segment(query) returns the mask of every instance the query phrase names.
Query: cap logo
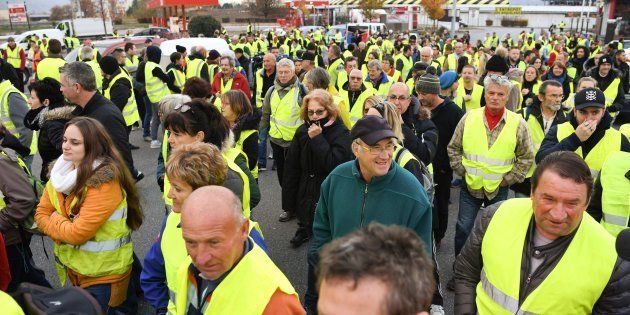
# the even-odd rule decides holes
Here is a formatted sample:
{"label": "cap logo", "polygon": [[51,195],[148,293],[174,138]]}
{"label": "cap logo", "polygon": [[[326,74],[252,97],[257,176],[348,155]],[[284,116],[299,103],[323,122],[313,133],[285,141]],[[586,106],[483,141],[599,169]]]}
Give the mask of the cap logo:
{"label": "cap logo", "polygon": [[596,99],[596,92],[594,91],[587,91],[586,94],[586,100],[589,101],[595,101]]}

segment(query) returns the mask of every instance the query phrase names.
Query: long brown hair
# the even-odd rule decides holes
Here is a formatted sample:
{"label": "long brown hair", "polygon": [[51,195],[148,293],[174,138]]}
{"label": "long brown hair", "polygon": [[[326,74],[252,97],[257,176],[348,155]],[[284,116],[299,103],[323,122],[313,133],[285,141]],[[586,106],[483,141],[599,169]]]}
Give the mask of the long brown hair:
{"label": "long brown hair", "polygon": [[[89,178],[94,175],[97,170],[106,166],[112,166],[115,172],[114,180],[118,181],[126,197],[128,213],[126,222],[129,228],[135,230],[139,228],[143,220],[143,216],[137,192],[131,174],[118,151],[114,145],[111,138],[101,123],[92,118],[84,117],[76,117],[69,121],[64,128],[64,132],[69,126],[73,125],[78,128],[83,137],[84,150],[85,154],[77,169],[77,178],[75,186],[70,194],[74,194],[77,201],[75,205],[70,209],[70,213],[76,214],[79,210],[86,197],[86,191],[85,187]],[[96,160],[102,163],[94,170],[93,165]]]}

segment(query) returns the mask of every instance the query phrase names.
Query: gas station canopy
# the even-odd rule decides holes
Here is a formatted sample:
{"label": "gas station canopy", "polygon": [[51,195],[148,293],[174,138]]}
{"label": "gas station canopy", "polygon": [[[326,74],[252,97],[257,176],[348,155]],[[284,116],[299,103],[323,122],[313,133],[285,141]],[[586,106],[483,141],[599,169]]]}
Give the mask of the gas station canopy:
{"label": "gas station canopy", "polygon": [[219,6],[219,0],[152,0],[147,2],[147,8],[154,9],[164,7],[171,7],[184,6],[188,7],[203,6]]}
{"label": "gas station canopy", "polygon": [[[509,0],[457,0],[457,5],[509,5]],[[422,0],[384,0],[384,6],[405,6],[412,5],[417,6],[421,5]],[[329,5],[336,6],[358,6],[361,0],[331,0]],[[445,5],[448,6],[452,5],[452,0],[448,0]]]}

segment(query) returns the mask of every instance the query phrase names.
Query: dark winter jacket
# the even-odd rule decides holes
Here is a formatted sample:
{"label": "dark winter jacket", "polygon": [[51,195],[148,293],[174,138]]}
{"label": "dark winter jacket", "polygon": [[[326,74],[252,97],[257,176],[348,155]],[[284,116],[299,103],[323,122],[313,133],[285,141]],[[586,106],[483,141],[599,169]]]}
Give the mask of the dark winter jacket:
{"label": "dark winter jacket", "polygon": [[[484,209],[475,221],[474,227],[466,243],[455,262],[455,314],[459,315],[468,314],[476,314],[475,292],[483,266],[481,251],[482,240],[494,214],[503,202],[498,202]],[[532,238],[535,227],[533,218],[527,235],[521,266],[520,301],[524,301],[543,281],[552,271],[570,244],[576,231],[565,237],[560,238],[547,245],[534,249]],[[630,262],[618,258],[609,281],[593,309],[593,314],[630,314]],[[550,258],[542,263],[526,285],[527,277],[523,276],[531,273],[529,265],[534,250],[540,250],[544,256]],[[589,257],[586,259],[596,259],[596,257]]]}
{"label": "dark winter jacket", "polygon": [[457,106],[450,98],[444,98],[443,103],[439,105],[431,111],[431,120],[437,128],[439,138],[437,142],[437,147],[435,157],[432,162],[433,164],[434,174],[452,174],[452,169],[451,169],[447,152],[447,146],[454,133],[456,126],[464,115],[464,111]]}
{"label": "dark winter jacket", "polygon": [[99,93],[97,91],[84,107],[77,106],[72,113],[74,116],[84,116],[96,119],[98,121],[103,125],[111,137],[114,144],[120,153],[131,173],[134,174],[133,158],[132,157],[126,125],[122,113],[114,104]]}
{"label": "dark winter jacket", "polygon": [[[541,106],[540,101],[536,98],[533,103],[533,104],[518,111],[517,113],[521,115],[526,122],[530,117],[535,117],[540,126],[544,131],[544,123],[542,114],[540,106]],[[531,178],[525,178],[524,182],[516,183],[510,186],[510,189],[523,194],[528,195],[530,194],[531,186]],[[568,120],[567,116],[562,110],[558,110],[550,128],[552,128],[567,121]]]}
{"label": "dark winter jacket", "polygon": [[412,101],[406,112],[402,114],[403,121],[402,130],[404,137],[403,146],[407,149],[423,162],[425,165],[429,165],[433,160],[436,154],[436,150],[438,143],[438,131],[435,125],[420,108],[420,104],[416,97],[412,97]]}
{"label": "dark winter jacket", "polygon": [[285,161],[285,166],[282,194],[282,205],[284,210],[291,212],[301,209],[309,209],[313,214],[319,197],[320,187],[323,181],[335,167],[352,159],[351,143],[352,141],[348,130],[341,120],[337,119],[330,126],[324,127],[321,134],[311,139],[308,134],[309,123],[304,124],[298,128],[289,148]]}
{"label": "dark winter jacket", "polygon": [[[122,112],[129,98],[132,94],[132,86],[130,81],[125,79],[118,79],[113,85],[110,90],[110,101],[119,108],[121,112]],[[118,75],[122,71],[119,67],[111,76],[111,79],[104,78],[103,83],[103,92],[109,87],[112,79]]]}
{"label": "dark winter jacket", "polygon": [[597,82],[597,86],[601,91],[605,91],[608,87],[616,78],[620,78],[621,81],[618,87],[617,91],[617,95],[613,102],[613,106],[609,107],[608,110],[614,112],[621,110],[625,101],[624,85],[621,71],[616,69],[612,68],[607,76],[603,77],[599,75],[598,68],[594,68],[591,72],[590,76],[594,78]]}
{"label": "dark winter jacket", "polygon": [[[152,75],[167,84],[168,88],[175,93],[180,93],[181,89],[174,84],[174,78],[169,76],[165,74],[161,67],[155,67],[152,72]],[[154,62],[159,65],[160,63],[162,51],[158,46],[148,46],[146,52],[148,61]],[[136,74],[136,80],[141,83],[145,85],[145,70],[146,62],[141,62],[138,67]]]}
{"label": "dark winter jacket", "polygon": [[[241,135],[241,131],[246,130],[254,130],[258,131],[258,128],[261,115],[261,111],[259,109],[255,109],[252,113],[240,117],[232,129],[234,136],[234,141],[239,142]],[[248,138],[243,140],[242,150],[247,156],[249,169],[252,170],[255,168],[258,160],[258,133],[252,133]]]}
{"label": "dark winter jacket", "polygon": [[[574,151],[578,149],[578,147],[582,147],[582,153],[585,158],[591,150],[604,136],[607,129],[611,128],[612,118],[608,112],[605,113],[593,134],[585,141],[581,142],[577,135],[574,133],[558,142],[557,135],[557,126],[552,126],[548,133],[546,135],[535,158],[536,163],[540,163],[547,155],[557,151]],[[630,143],[626,137],[622,135],[620,151],[630,152]],[[577,128],[578,124],[577,121],[572,113],[569,113],[568,118],[573,128]]]}
{"label": "dark winter jacket", "polygon": [[[30,236],[18,227],[21,221],[25,219],[35,208],[38,202],[35,193],[26,173],[18,164],[18,154],[12,149],[8,147],[0,146],[0,148],[5,154],[0,155],[0,193],[3,197],[5,203],[5,207],[0,207],[0,231],[4,239],[5,245],[12,245],[28,241]],[[20,145],[16,138],[13,138],[16,144]]]}
{"label": "dark winter jacket", "polygon": [[42,165],[40,175],[40,179],[44,182],[48,180],[48,173],[49,169],[48,165],[62,154],[62,143],[65,124],[75,116],[72,113],[75,108],[74,106],[64,106],[61,104],[56,106],[49,105],[48,107],[43,107],[29,111],[25,118],[24,122],[27,127],[33,130],[39,130],[38,137],[38,151],[42,159]]}

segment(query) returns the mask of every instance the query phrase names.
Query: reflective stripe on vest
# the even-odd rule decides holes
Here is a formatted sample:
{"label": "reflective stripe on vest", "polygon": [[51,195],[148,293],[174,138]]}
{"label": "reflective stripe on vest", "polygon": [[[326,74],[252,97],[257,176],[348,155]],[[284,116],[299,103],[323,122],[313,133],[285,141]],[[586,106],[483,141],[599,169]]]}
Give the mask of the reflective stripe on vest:
{"label": "reflective stripe on vest", "polygon": [[21,67],[22,60],[20,56],[20,51],[22,51],[23,50],[21,46],[16,44],[16,47],[12,50],[8,45],[6,46],[7,62],[11,65],[16,69],[20,69]]}
{"label": "reflective stripe on vest", "polygon": [[620,151],[611,153],[606,159],[603,164],[600,178],[602,189],[602,195],[601,200],[603,216],[601,223],[606,230],[614,236],[617,236],[622,230],[627,228],[630,216],[630,180],[625,176],[630,170],[630,153]]}
{"label": "reflective stripe on vest", "polygon": [[[18,93],[22,95],[11,83],[8,79],[0,83],[0,123],[5,126],[8,131],[15,136],[19,138],[19,133],[18,133],[15,125],[11,119],[10,114],[9,97],[11,93]],[[26,97],[23,98],[26,100]]]}
{"label": "reflective stripe on vest", "polygon": [[[242,151],[243,151],[243,145],[244,141],[254,134],[258,137],[258,130],[242,130],[239,137],[238,141],[235,142],[235,147]],[[255,163],[255,165],[254,169],[250,169],[250,170],[252,174],[255,179],[258,179],[258,163]],[[247,154],[244,154],[246,158],[247,158]]]}
{"label": "reflective stripe on vest", "polygon": [[185,242],[183,238],[181,228],[178,227],[181,221],[181,213],[170,212],[167,217],[165,227],[160,240],[160,246],[162,251],[164,262],[164,267],[166,279],[166,283],[169,293],[168,313],[172,314],[176,313],[175,305],[176,301],[176,297],[175,293],[177,288],[177,272],[182,263],[186,258],[188,254],[186,249]]}
{"label": "reflective stripe on vest", "polygon": [[513,167],[515,159],[515,150],[517,142],[517,130],[521,117],[513,112],[506,110],[504,115],[505,123],[498,137],[493,144],[492,147],[488,147],[488,138],[484,121],[484,108],[470,110],[466,117],[462,139],[463,151],[462,163],[466,170],[466,180],[467,186],[471,189],[477,190],[482,188],[488,192],[492,192],[497,189],[504,175],[508,173]]}
{"label": "reflective stripe on vest", "polygon": [[60,74],[59,69],[67,63],[63,58],[48,57],[43,59],[38,63],[37,70],[37,79],[42,80],[47,77],[52,78],[60,82]]}
{"label": "reflective stripe on vest", "polygon": [[343,91],[343,86],[347,81],[348,83],[348,74],[346,71],[342,71],[338,73],[336,85],[336,89],[341,93],[342,89]]}
{"label": "reflective stripe on vest", "polygon": [[193,77],[197,77],[201,78],[201,72],[204,64],[205,64],[204,60],[196,58],[191,60],[187,63],[186,72],[186,80],[191,78]]}
{"label": "reflective stripe on vest", "polygon": [[[250,239],[254,247],[239,261],[215,289],[211,297],[211,303],[206,303],[200,311],[204,314],[262,314],[269,302],[271,296],[278,290],[288,295],[294,295],[297,299],[297,293],[287,278],[260,247]],[[177,314],[186,314],[190,301],[197,301],[197,287],[191,282],[189,269],[192,262],[191,258],[187,257],[178,270]]]}
{"label": "reflective stripe on vest", "polygon": [[[534,148],[534,155],[536,155],[545,136],[545,132],[535,116],[530,114],[526,121],[529,127],[532,141]],[[530,178],[532,177],[536,167],[535,161],[531,166],[530,169],[526,175],[526,178]],[[529,109],[525,108],[523,111],[523,115],[525,119],[526,113]]]}
{"label": "reflective stripe on vest", "polygon": [[349,113],[349,118],[352,127],[360,119],[363,117],[364,112],[364,104],[366,99],[376,94],[376,92],[373,88],[367,87],[359,96],[356,100],[354,104],[350,104],[349,93],[348,91],[344,89],[340,90],[340,96],[344,102],[346,102]]}
{"label": "reflective stripe on vest", "polygon": [[465,88],[463,83],[460,83],[456,91],[458,97],[458,101],[456,103],[459,107],[467,112],[473,109],[480,108],[481,106],[481,99],[483,96],[484,87],[480,85],[475,83],[472,90],[472,93],[470,94],[471,98],[469,101],[463,101],[463,97],[466,93]]}
{"label": "reflective stripe on vest", "polygon": [[166,72],[169,73],[173,73],[174,79],[174,85],[180,88],[180,90],[183,89],[184,85],[186,81],[186,78],[185,73],[173,67]]}
{"label": "reflective stripe on vest", "polygon": [[[137,105],[134,92],[132,87],[130,90],[131,93],[123,109],[122,114],[125,120],[126,126],[131,126],[134,122],[140,121],[140,117],[138,111]],[[106,98],[111,100],[111,89],[118,80],[127,80],[131,87],[133,86],[132,80],[125,72],[121,70],[110,82],[108,88],[104,91],[104,95]]]}
{"label": "reflective stripe on vest", "polygon": [[285,94],[283,98],[280,98],[278,91],[274,89],[271,96],[270,107],[271,107],[270,124],[269,136],[273,138],[280,139],[287,141],[292,141],[295,133],[299,127],[303,124],[303,120],[300,117],[300,104],[298,104],[298,99],[300,91],[294,86]]}
{"label": "reflective stripe on vest", "polygon": [[[580,157],[584,158],[584,160],[591,170],[592,179],[596,179],[607,156],[613,152],[620,151],[622,134],[620,132],[612,128],[606,130],[603,138],[591,149],[586,157],[583,156],[582,147],[578,147],[575,151]],[[561,123],[557,128],[557,135],[558,143],[575,132],[575,131],[570,122]]]}
{"label": "reflective stripe on vest", "polygon": [[237,173],[241,178],[243,182],[243,190],[241,204],[242,202],[243,213],[244,217],[249,219],[251,214],[250,203],[250,197],[251,195],[249,178],[245,172],[236,164],[236,158],[240,155],[244,156],[245,160],[245,164],[247,164],[248,160],[246,155],[239,149],[235,148],[231,148],[222,150],[222,155],[229,169]]}
{"label": "reflective stripe on vest", "polygon": [[160,66],[152,61],[146,62],[144,71],[145,75],[145,88],[149,99],[151,103],[157,103],[165,96],[170,94],[167,84],[152,74],[153,69]]}
{"label": "reflective stripe on vest", "polygon": [[264,81],[262,76],[262,72],[266,70],[262,69],[258,71],[257,71],[255,76],[256,82],[256,96],[255,100],[257,108],[261,108],[263,104],[264,98],[263,91],[262,91],[264,83]]}
{"label": "reflective stripe on vest", "polygon": [[[98,277],[123,274],[131,268],[133,247],[131,240],[131,231],[126,223],[127,215],[127,201],[124,197],[105,223],[101,225],[95,235],[88,241],[81,245],[76,246],[63,243],[54,245],[54,251],[58,274],[63,286],[66,278],[66,268],[70,268],[75,272],[85,276]],[[63,217],[67,217],[62,210],[58,192],[53,187],[50,180],[46,187],[46,193],[54,209]],[[77,200],[73,197],[68,210],[76,204]]]}
{"label": "reflective stripe on vest", "polygon": [[[533,215],[532,204],[530,198],[515,198],[503,202],[491,219],[481,244],[481,255],[484,265],[481,276],[481,280],[476,289],[476,304],[478,314],[589,314],[609,281],[617,259],[613,238],[589,215],[584,215],[575,235],[557,264],[541,284],[526,297],[524,301],[519,301],[521,277],[521,263],[529,227]],[[585,260],[584,257],[597,257],[597,259]],[[590,275],[587,277],[580,277],[575,275]]]}
{"label": "reflective stripe on vest", "polygon": [[619,86],[621,82],[620,77],[619,79],[618,77],[613,80],[603,92],[605,96],[606,100],[606,107],[608,107],[612,105],[617,96],[619,90]]}

